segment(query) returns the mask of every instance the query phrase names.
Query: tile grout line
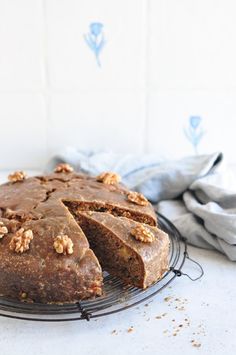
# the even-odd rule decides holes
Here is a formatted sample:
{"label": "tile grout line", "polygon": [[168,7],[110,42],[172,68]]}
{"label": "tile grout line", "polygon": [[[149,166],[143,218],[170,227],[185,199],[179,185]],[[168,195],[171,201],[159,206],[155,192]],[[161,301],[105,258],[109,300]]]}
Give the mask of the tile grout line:
{"label": "tile grout line", "polygon": [[46,115],[46,128],[45,132],[46,136],[46,152],[47,158],[48,160],[49,152],[49,133],[50,111],[51,98],[50,81],[49,69],[48,54],[48,21],[47,17],[46,0],[42,0],[43,20],[43,54],[44,80],[45,86],[43,94],[45,103],[46,111],[45,109]]}
{"label": "tile grout line", "polygon": [[151,1],[147,0],[145,4],[146,19],[146,23],[145,40],[146,40],[145,47],[145,113],[144,132],[144,136],[143,149],[144,153],[148,153],[148,141],[149,121],[149,48],[150,44],[149,41],[150,29],[149,20],[150,2]]}
{"label": "tile grout line", "polygon": [[[49,94],[53,93],[60,94],[75,94],[92,92],[96,93],[100,92],[105,93],[113,91],[118,93],[127,92],[141,92],[146,91],[146,86],[149,92],[151,91],[168,93],[183,92],[187,92],[193,94],[197,93],[212,94],[236,94],[236,87],[228,88],[180,88],[182,89],[176,88],[166,88],[150,87],[150,85],[146,83],[144,89],[136,88],[129,88],[121,87],[117,88],[109,87],[101,89],[96,88],[91,89],[87,88],[86,89],[78,88],[51,88],[48,83],[47,90],[45,84],[45,88],[40,89],[40,88],[36,89],[32,88],[28,89],[0,89],[0,95],[14,95],[37,94],[45,94],[46,91]],[[148,82],[148,80],[145,81]]]}

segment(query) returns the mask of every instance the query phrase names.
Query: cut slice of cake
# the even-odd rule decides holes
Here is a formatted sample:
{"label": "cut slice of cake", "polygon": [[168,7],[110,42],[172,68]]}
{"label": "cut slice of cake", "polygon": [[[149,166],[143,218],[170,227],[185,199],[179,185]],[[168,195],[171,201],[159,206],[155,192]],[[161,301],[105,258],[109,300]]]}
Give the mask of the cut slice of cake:
{"label": "cut slice of cake", "polygon": [[91,247],[95,253],[104,270],[108,271],[111,274],[120,277],[124,282],[141,288],[145,288],[159,280],[168,269],[169,238],[167,234],[157,228],[128,219],[124,217],[115,217],[110,214],[90,211],[88,212],[78,212],[75,217],[88,239]]}

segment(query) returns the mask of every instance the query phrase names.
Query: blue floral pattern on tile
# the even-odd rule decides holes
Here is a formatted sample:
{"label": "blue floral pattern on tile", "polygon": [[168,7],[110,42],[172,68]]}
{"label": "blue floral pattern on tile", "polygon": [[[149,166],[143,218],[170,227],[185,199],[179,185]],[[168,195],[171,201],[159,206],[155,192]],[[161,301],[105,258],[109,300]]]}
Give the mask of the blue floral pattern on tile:
{"label": "blue floral pattern on tile", "polygon": [[94,22],[90,24],[88,33],[84,35],[84,38],[86,42],[89,47],[93,52],[95,55],[96,61],[99,67],[101,67],[100,56],[100,54],[105,44],[105,40],[103,30],[104,25],[102,23],[96,22]]}
{"label": "blue floral pattern on tile", "polygon": [[184,129],[184,132],[188,140],[189,140],[193,147],[196,154],[198,154],[198,147],[202,139],[205,134],[205,132],[202,127],[202,118],[199,116],[190,116],[189,118],[188,127]]}

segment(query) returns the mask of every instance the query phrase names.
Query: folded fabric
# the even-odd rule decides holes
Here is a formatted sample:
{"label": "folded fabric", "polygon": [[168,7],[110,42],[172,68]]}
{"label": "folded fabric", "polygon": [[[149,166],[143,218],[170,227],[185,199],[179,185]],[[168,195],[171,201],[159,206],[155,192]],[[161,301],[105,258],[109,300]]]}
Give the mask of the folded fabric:
{"label": "folded fabric", "polygon": [[188,157],[174,161],[167,161],[151,155],[136,156],[132,155],[120,155],[108,152],[84,152],[71,148],[67,148],[52,159],[47,167],[50,171],[55,165],[61,162],[66,162],[74,166],[74,168],[95,176],[103,171],[114,171],[120,174],[124,183],[131,189],[143,193],[156,206],[158,211],[163,214],[172,221],[189,243],[202,248],[215,249],[226,254],[229,259],[236,261],[236,177],[222,165],[223,155],[218,153]]}

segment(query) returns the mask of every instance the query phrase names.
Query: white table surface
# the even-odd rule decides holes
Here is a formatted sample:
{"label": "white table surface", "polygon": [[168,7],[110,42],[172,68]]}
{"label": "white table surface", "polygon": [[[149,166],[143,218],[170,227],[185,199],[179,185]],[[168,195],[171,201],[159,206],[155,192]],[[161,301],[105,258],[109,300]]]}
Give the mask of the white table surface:
{"label": "white table surface", "polygon": [[[227,355],[235,353],[236,345],[236,264],[227,260],[225,256],[213,251],[208,251],[189,246],[189,255],[202,264],[205,274],[201,280],[194,282],[185,277],[176,278],[169,288],[164,290],[147,304],[143,304],[138,307],[110,316],[90,321],[80,321],[60,323],[41,323],[29,321],[14,320],[0,317],[0,355],[7,355],[19,354],[30,355],[48,354],[63,355],[94,355],[159,354],[177,354],[223,354]],[[195,275],[198,271],[189,262],[184,266],[185,271]],[[128,331],[131,327],[132,331]]]}

